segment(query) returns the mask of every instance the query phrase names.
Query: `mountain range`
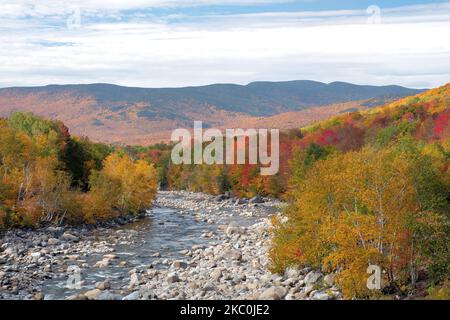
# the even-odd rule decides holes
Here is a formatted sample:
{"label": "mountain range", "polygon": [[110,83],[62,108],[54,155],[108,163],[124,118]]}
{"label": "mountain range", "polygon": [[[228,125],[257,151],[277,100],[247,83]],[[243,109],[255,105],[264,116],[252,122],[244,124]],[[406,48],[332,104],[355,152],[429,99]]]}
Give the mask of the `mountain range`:
{"label": "mountain range", "polygon": [[342,82],[324,83],[314,81],[300,80],[281,82],[254,82],[247,85],[225,84],[217,84],[195,87],[173,88],[145,88],[127,87],[108,84],[54,85],[38,87],[14,87],[0,89],[0,117],[7,117],[13,110],[30,111],[36,114],[61,120],[67,124],[73,134],[87,136],[96,141],[124,144],[149,144],[161,141],[169,141],[171,130],[181,127],[192,128],[194,119],[203,121],[205,127],[231,128],[261,127],[287,129],[303,126],[339,113],[378,106],[403,97],[417,94],[424,91],[397,86],[376,86],[356,85]]}

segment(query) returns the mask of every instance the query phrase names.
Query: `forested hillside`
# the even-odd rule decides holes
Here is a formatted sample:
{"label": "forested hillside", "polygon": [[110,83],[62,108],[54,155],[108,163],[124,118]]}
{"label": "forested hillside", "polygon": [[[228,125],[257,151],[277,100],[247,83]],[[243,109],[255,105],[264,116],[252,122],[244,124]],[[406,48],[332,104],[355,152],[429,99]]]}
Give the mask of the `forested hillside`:
{"label": "forested hillside", "polygon": [[[314,81],[288,81],[286,82],[257,82],[246,85],[218,84],[196,87],[174,88],[138,88],[118,86],[109,84],[55,85],[36,87],[0,88],[0,116],[8,117],[12,111],[27,111],[41,116],[63,121],[76,135],[87,136],[95,142],[147,145],[162,141],[169,141],[172,130],[180,127],[191,128],[194,121],[202,120],[208,126],[222,128],[237,124],[236,120],[244,124],[249,123],[254,127],[258,125],[265,127],[264,119],[276,125],[281,129],[289,129],[291,124],[283,119],[299,119],[304,125],[337,114],[345,103],[353,104],[357,108],[384,104],[383,102],[418,93],[422,91],[398,86],[365,86],[339,82],[327,84]],[[320,111],[311,114],[306,111],[313,107],[320,107]]]}
{"label": "forested hillside", "polygon": [[7,119],[0,119],[0,227],[35,227],[47,224],[67,224],[90,223],[136,213],[148,208],[155,195],[158,180],[162,187],[219,194],[229,191],[240,198],[261,195],[283,198],[290,206],[273,221],[273,243],[270,255],[272,272],[282,272],[291,265],[312,266],[328,272],[337,272],[336,281],[347,298],[365,298],[380,295],[380,291],[369,291],[366,286],[367,266],[375,264],[383,269],[383,293],[425,295],[448,297],[450,222],[450,84],[421,94],[394,102],[384,107],[344,114],[311,126],[282,133],[280,144],[280,172],[274,176],[261,176],[258,165],[173,165],[170,160],[171,145],[162,144],[146,147],[133,146],[121,148],[90,142],[87,138],[72,137],[63,123],[38,117],[30,113],[14,113]]}
{"label": "forested hillside", "polygon": [[[351,113],[283,134],[281,138],[281,172],[275,177],[260,177],[258,166],[244,165],[222,166],[170,166],[168,160],[169,148],[160,146],[143,152],[144,156],[156,159],[163,180],[169,188],[194,190],[218,194],[228,190],[239,196],[249,197],[257,194],[281,197],[291,203],[281,218],[275,219],[274,239],[271,255],[273,272],[281,272],[291,264],[319,267],[329,272],[338,271],[337,281],[347,298],[371,296],[380,292],[369,292],[366,286],[367,266],[372,263],[382,267],[385,293],[400,293],[413,292],[425,295],[434,291],[435,296],[449,296],[448,278],[450,271],[450,254],[448,246],[450,239],[450,84],[416,96],[405,98],[381,108]],[[432,289],[436,284],[440,289]]]}
{"label": "forested hillside", "polygon": [[152,166],[144,161],[134,161],[124,151],[101,144],[93,143],[86,138],[77,138],[70,135],[68,129],[63,123],[44,119],[29,113],[13,113],[9,119],[0,119],[0,227],[31,226],[38,226],[44,223],[94,223],[99,220],[111,218],[126,214],[135,213],[148,207],[156,192],[156,174]]}
{"label": "forested hillside", "polygon": [[160,171],[162,184],[172,189],[184,189],[219,194],[227,190],[233,191],[237,196],[250,197],[258,194],[279,197],[289,197],[289,190],[295,180],[317,160],[332,155],[361,150],[368,146],[380,150],[392,145],[407,140],[423,154],[432,159],[436,168],[445,176],[448,172],[449,128],[450,84],[419,95],[397,101],[384,107],[340,115],[304,128],[286,131],[280,134],[280,171],[278,175],[271,177],[260,176],[258,166],[254,165],[211,166],[205,165],[188,165],[178,166],[170,165],[170,146],[163,144],[156,145],[146,148],[136,148],[139,155],[156,163]]}

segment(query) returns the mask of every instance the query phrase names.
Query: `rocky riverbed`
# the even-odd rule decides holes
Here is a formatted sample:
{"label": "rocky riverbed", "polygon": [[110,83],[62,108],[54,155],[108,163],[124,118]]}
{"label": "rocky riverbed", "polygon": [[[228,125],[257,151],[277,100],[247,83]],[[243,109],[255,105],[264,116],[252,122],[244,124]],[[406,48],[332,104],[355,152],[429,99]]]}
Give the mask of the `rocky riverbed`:
{"label": "rocky riverbed", "polygon": [[228,195],[215,197],[199,193],[160,191],[155,205],[144,217],[123,219],[95,228],[82,227],[69,229],[49,227],[36,231],[15,230],[7,232],[0,237],[0,299],[69,299],[114,300],[165,299],[341,299],[341,293],[333,284],[333,276],[308,269],[289,268],[282,276],[271,274],[268,270],[268,253],[270,242],[270,216],[277,213],[282,204],[273,200],[256,197],[249,200],[232,198]]}

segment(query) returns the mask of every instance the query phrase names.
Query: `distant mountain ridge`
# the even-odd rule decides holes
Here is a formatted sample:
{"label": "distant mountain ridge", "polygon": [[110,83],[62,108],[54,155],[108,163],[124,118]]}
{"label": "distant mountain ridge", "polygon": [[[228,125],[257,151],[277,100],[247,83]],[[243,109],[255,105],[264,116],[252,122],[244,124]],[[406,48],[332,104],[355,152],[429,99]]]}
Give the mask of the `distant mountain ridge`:
{"label": "distant mountain ridge", "polygon": [[[87,135],[96,140],[126,143],[144,143],[148,140],[168,140],[167,132],[181,126],[192,126],[192,120],[203,120],[206,125],[220,127],[224,125],[233,124],[235,120],[276,116],[286,113],[301,112],[314,107],[360,102],[356,107],[375,106],[400,98],[420,93],[424,90],[411,89],[399,86],[378,86],[358,85],[342,82],[325,83],[306,80],[279,82],[253,82],[246,85],[228,84],[216,84],[194,87],[172,88],[147,88],[127,87],[109,84],[52,85],[38,87],[14,87],[0,89],[0,116],[7,116],[14,110],[30,111],[45,116],[59,119],[67,123],[75,134]],[[343,111],[334,107],[329,112],[339,112]],[[325,112],[326,116],[333,115]],[[282,121],[276,125],[283,125]]]}
{"label": "distant mountain ridge", "polygon": [[[343,82],[333,82],[329,84],[315,81],[303,80],[276,82],[253,82],[246,85],[228,84],[216,84],[194,87],[170,88],[149,88],[127,87],[109,84],[51,85],[40,87],[21,87],[0,89],[0,96],[6,93],[25,94],[34,94],[45,93],[49,95],[56,95],[69,92],[76,96],[83,97],[87,95],[95,98],[99,104],[115,102],[119,101],[129,103],[147,102],[156,108],[166,107],[173,108],[187,103],[200,105],[212,105],[224,110],[234,112],[241,112],[256,116],[269,116],[283,112],[299,110],[315,106],[384,97],[395,98],[418,94],[423,91],[394,85],[383,86],[356,85]],[[112,109],[119,106],[109,105]]]}

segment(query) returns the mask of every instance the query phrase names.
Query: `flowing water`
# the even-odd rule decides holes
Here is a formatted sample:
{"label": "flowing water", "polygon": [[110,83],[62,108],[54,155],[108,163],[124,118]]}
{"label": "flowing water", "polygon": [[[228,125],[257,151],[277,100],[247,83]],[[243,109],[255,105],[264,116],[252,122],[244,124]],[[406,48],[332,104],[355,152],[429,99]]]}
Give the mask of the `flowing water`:
{"label": "flowing water", "polygon": [[[156,259],[181,259],[186,258],[179,252],[185,249],[189,249],[194,245],[201,245],[212,244],[215,240],[200,237],[203,233],[217,230],[217,224],[211,224],[193,219],[190,214],[181,214],[175,209],[157,207],[148,211],[148,216],[134,223],[126,225],[111,231],[113,235],[119,229],[133,233],[133,243],[115,245],[113,254],[117,257],[111,265],[101,269],[94,267],[95,263],[103,258],[104,253],[93,253],[85,257],[80,257],[90,266],[82,269],[80,277],[83,282],[81,287],[70,286],[69,277],[67,272],[45,282],[42,291],[47,299],[62,299],[95,288],[95,283],[109,279],[112,291],[118,291],[129,283],[130,279],[129,271],[134,268],[153,266],[157,268],[162,268],[167,266],[155,264]],[[229,216],[220,220],[220,224],[225,224],[232,220],[237,221],[243,226],[254,222],[255,218],[244,218],[236,215],[230,210]],[[118,264],[119,261],[127,261],[126,266],[121,268]],[[160,253],[161,258],[154,257],[154,253]]]}

